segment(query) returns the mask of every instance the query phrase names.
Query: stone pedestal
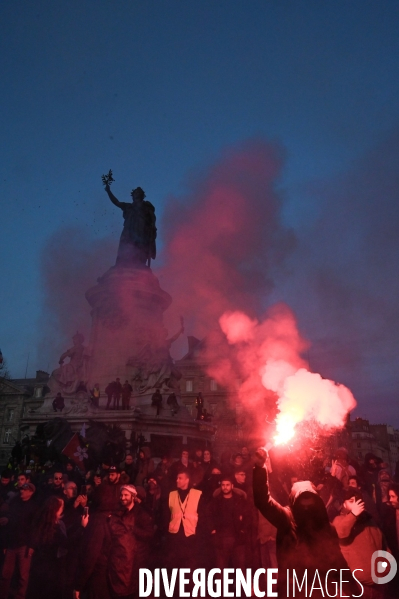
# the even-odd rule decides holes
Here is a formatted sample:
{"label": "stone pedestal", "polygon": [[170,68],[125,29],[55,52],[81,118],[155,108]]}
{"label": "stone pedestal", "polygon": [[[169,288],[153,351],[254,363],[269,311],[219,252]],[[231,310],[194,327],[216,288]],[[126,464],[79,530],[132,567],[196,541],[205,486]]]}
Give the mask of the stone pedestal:
{"label": "stone pedestal", "polygon": [[130,379],[127,363],[130,358],[137,355],[148,345],[156,345],[166,338],[167,332],[163,324],[163,314],[172,301],[170,296],[162,290],[156,277],[148,267],[134,269],[130,268],[112,267],[98,280],[98,284],[86,292],[86,297],[92,309],[92,323],[90,343],[90,355],[88,371],[89,387],[99,382],[102,393],[109,382],[119,377],[123,385],[125,379]]}
{"label": "stone pedestal", "polygon": [[[161,446],[165,448],[182,447],[190,443],[201,444],[207,443],[216,432],[212,426],[207,427],[195,421],[182,404],[179,391],[179,374],[170,355],[170,346],[180,333],[168,339],[163,322],[163,314],[173,299],[162,289],[150,268],[124,268],[119,266],[111,268],[98,280],[98,284],[85,293],[92,310],[91,334],[88,346],[84,348],[84,368],[87,391],[64,394],[65,406],[62,412],[55,413],[52,406],[54,392],[48,395],[40,408],[29,411],[22,421],[32,434],[38,424],[59,417],[67,419],[74,432],[79,432],[83,424],[92,421],[109,425],[118,425],[129,439],[144,436],[148,444],[157,452]],[[129,410],[106,409],[107,399],[105,392],[106,386],[119,377],[122,385],[127,379],[134,389],[131,397]],[[163,398],[163,408],[158,416],[151,401],[155,388],[160,388]],[[96,406],[91,403],[89,392],[97,382],[100,386],[101,395]],[[167,404],[167,397],[173,390],[181,407],[175,413]]]}

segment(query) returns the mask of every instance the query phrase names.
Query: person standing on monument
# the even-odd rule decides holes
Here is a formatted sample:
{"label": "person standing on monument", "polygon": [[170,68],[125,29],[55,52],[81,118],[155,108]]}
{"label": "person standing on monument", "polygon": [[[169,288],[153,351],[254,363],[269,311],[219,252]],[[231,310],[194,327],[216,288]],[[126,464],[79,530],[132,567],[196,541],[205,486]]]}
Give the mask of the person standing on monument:
{"label": "person standing on monument", "polygon": [[96,383],[93,388],[90,392],[90,398],[93,406],[98,408],[99,406],[99,402],[101,394],[99,383]]}
{"label": "person standing on monument", "polygon": [[109,382],[105,389],[105,392],[107,396],[107,404],[105,409],[110,409],[112,398],[114,393],[114,389],[115,381]]}
{"label": "person standing on monument", "polygon": [[123,211],[124,224],[120,239],[116,262],[116,266],[128,267],[135,266],[150,266],[151,259],[155,259],[156,255],[156,242],[157,230],[155,225],[156,219],[154,206],[150,202],[145,200],[145,193],[141,187],[134,188],[131,193],[133,201],[130,203],[120,202],[110,190],[110,184],[113,179],[108,177],[103,178],[105,190],[113,204]]}
{"label": "person standing on monument", "polygon": [[119,402],[121,397],[122,391],[122,385],[119,378],[116,378],[116,380],[113,385],[113,409],[119,409]]}
{"label": "person standing on monument", "polygon": [[177,401],[176,394],[172,391],[168,397],[167,400],[167,404],[170,408],[172,416],[173,416],[179,411],[180,407]]}
{"label": "person standing on monument", "polygon": [[125,410],[129,410],[130,408],[130,403],[131,395],[133,391],[133,389],[128,380],[124,380],[126,381],[122,387],[122,409]]}
{"label": "person standing on monument", "polygon": [[162,408],[162,402],[163,398],[160,392],[160,389],[156,389],[155,393],[152,396],[152,406],[156,407],[156,416],[160,416],[160,411]]}
{"label": "person standing on monument", "polygon": [[61,413],[65,406],[65,405],[63,396],[62,396],[61,392],[58,392],[52,403],[53,408],[54,412],[60,411]]}

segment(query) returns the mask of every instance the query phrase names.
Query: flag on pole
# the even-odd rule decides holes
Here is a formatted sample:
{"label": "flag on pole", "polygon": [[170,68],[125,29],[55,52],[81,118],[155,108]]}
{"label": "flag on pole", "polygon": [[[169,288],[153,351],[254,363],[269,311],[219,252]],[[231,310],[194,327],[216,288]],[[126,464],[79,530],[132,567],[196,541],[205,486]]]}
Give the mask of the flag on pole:
{"label": "flag on pole", "polygon": [[84,469],[84,460],[88,458],[87,447],[82,444],[77,433],[76,432],[67,444],[62,451],[62,454],[66,455],[68,458],[76,463],[80,469]]}

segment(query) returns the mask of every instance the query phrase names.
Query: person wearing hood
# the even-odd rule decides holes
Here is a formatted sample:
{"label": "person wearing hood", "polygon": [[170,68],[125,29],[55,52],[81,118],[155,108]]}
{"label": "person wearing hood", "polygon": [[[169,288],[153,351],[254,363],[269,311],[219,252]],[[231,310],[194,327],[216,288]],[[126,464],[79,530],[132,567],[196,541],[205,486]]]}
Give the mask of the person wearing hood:
{"label": "person wearing hood", "polygon": [[133,483],[133,478],[135,477],[136,467],[134,463],[134,459],[132,455],[128,453],[125,457],[125,462],[120,465],[121,471],[126,473],[128,475],[129,479],[129,483]]}
{"label": "person wearing hood", "polygon": [[155,468],[153,459],[151,457],[151,452],[149,447],[145,446],[140,449],[139,453],[139,457],[136,464],[137,472],[134,483],[137,486],[143,486],[146,481],[153,472]]}
{"label": "person wearing hood", "polygon": [[372,498],[375,503],[377,503],[377,493],[376,491],[378,483],[378,472],[380,468],[381,459],[372,453],[367,453],[365,456],[364,464],[361,470],[360,475],[363,486]]}
{"label": "person wearing hood", "polygon": [[[342,553],[352,571],[357,570],[356,578],[365,588],[361,596],[365,599],[382,599],[386,596],[383,585],[374,584],[371,573],[372,556],[375,551],[387,549],[386,541],[381,530],[366,511],[361,492],[353,487],[348,487],[344,494],[344,501],[340,515],[334,519],[333,525],[337,532],[339,538]],[[360,594],[362,590],[360,586],[352,593],[356,596]]]}
{"label": "person wearing hood", "polygon": [[170,477],[170,470],[173,463],[173,460],[169,453],[165,453],[162,457],[155,470],[154,471],[153,475],[157,482],[161,490],[161,498],[167,498],[172,487],[174,482]]}
{"label": "person wearing hood", "polygon": [[[293,484],[290,496],[290,506],[284,507],[270,496],[267,470],[265,464],[268,454],[262,447],[255,453],[255,465],[253,471],[253,490],[255,506],[266,519],[277,528],[276,541],[276,551],[279,573],[277,583],[278,597],[283,598],[287,596],[287,585],[293,590],[293,583],[294,569],[298,581],[302,581],[307,573],[307,581],[313,581],[317,571],[321,581],[325,580],[326,575],[329,570],[336,571],[330,573],[328,581],[332,588],[335,581],[339,584],[340,569],[346,570],[344,580],[350,577],[348,567],[341,553],[336,531],[329,522],[326,509],[313,484],[309,481],[301,481]],[[299,591],[299,585],[295,590],[295,597],[308,597],[305,583]],[[324,591],[315,588],[312,593],[313,599],[325,596]],[[343,584],[344,594],[349,596],[349,589]]]}

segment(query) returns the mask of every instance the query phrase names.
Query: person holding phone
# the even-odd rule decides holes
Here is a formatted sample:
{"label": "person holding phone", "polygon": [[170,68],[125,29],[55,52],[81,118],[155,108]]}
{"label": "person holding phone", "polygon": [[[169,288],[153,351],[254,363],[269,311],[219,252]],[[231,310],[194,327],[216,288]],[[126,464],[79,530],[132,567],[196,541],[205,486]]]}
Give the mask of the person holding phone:
{"label": "person holding phone", "polygon": [[111,514],[104,515],[100,512],[95,513],[91,522],[84,534],[82,557],[75,582],[75,587],[73,595],[74,599],[80,599],[82,591],[86,590],[89,599],[114,599],[121,597],[129,599],[137,594],[138,588],[138,572],[146,563],[154,528],[153,520],[150,515],[140,504],[136,502],[137,492],[133,485],[127,484],[120,487],[119,508]]}

